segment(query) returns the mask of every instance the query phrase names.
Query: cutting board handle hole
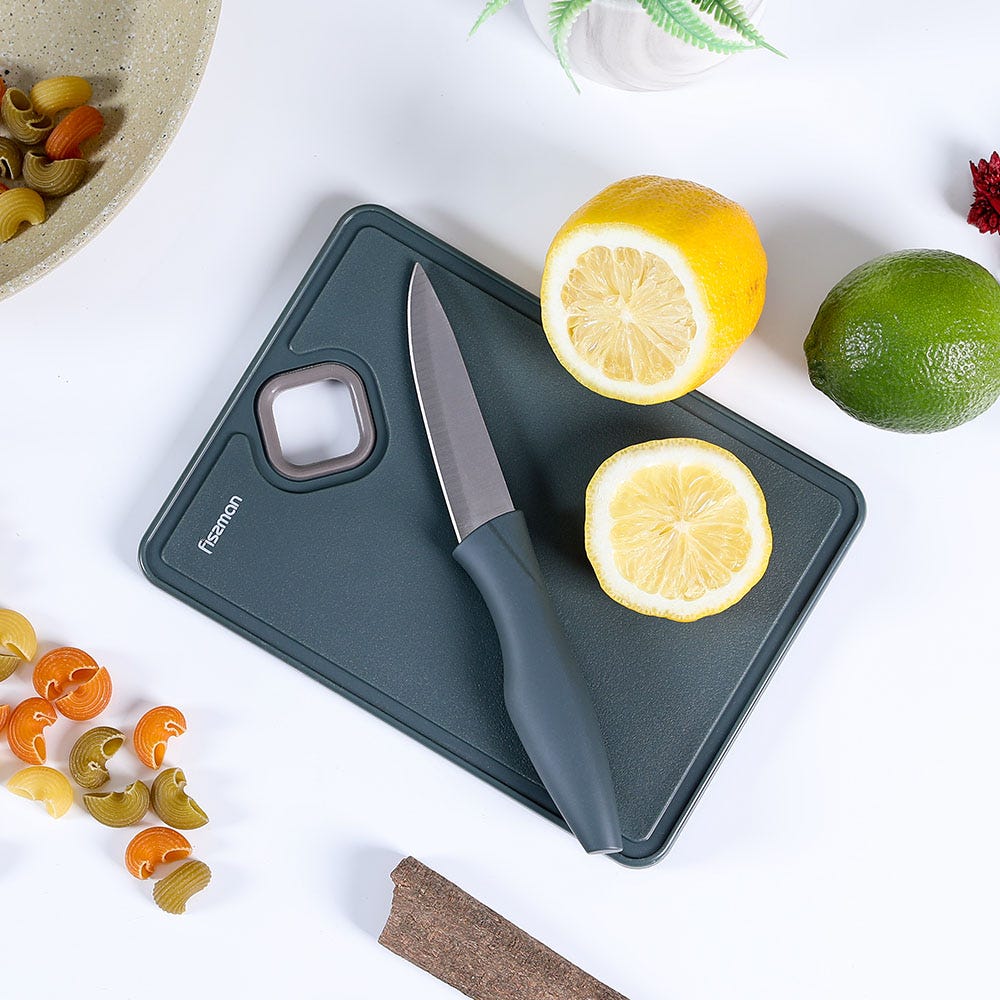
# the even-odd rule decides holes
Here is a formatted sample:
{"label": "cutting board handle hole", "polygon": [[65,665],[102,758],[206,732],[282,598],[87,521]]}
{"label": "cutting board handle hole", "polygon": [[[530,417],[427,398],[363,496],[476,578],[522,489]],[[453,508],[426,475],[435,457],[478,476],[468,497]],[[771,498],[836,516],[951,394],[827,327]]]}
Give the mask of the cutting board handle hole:
{"label": "cutting board handle hole", "polygon": [[284,476],[299,481],[347,471],[361,464],[372,452],[375,440],[374,425],[364,383],[355,371],[341,364],[326,363],[279,374],[265,383],[258,396],[257,415],[266,454],[273,467]]}

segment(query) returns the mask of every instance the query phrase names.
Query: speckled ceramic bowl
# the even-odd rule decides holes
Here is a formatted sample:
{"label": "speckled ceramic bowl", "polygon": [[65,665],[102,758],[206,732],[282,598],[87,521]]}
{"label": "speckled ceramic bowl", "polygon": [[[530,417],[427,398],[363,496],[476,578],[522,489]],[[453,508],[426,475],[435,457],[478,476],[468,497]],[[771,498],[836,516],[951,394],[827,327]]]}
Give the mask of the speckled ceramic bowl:
{"label": "speckled ceramic bowl", "polygon": [[0,37],[0,68],[7,84],[28,91],[33,83],[49,75],[72,74],[88,77],[94,88],[92,101],[105,115],[106,127],[100,139],[92,142],[90,173],[82,186],[62,199],[47,199],[48,219],[41,225],[25,229],[0,247],[0,298],[8,296],[51,269],[87,242],[115,215],[148,176],[172,140],[196,92],[214,38],[220,6],[219,0],[144,0],[140,4],[94,0],[10,0],[4,5]]}

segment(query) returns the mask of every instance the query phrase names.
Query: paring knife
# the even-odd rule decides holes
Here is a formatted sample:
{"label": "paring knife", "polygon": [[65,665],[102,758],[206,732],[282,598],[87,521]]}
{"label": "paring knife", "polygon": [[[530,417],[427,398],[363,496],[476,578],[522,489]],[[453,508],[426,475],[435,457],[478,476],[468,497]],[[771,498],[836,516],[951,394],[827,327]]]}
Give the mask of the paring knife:
{"label": "paring knife", "polygon": [[498,631],[503,659],[505,704],[513,725],[537,773],[572,832],[589,853],[616,853],[622,850],[621,830],[605,745],[587,688],[551,603],[521,511],[515,510],[451,325],[422,266],[414,264],[408,295],[409,350],[418,399],[437,472],[459,543],[453,554],[480,590]]}

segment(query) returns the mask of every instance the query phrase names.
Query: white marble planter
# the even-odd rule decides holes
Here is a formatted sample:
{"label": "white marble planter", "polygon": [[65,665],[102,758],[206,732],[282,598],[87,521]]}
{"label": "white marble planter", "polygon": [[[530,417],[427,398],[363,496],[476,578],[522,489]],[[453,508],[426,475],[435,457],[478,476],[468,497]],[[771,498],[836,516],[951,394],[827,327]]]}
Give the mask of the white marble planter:
{"label": "white marble planter", "polygon": [[[580,16],[573,28],[569,41],[570,63],[574,73],[603,84],[625,90],[650,91],[671,89],[689,82],[730,57],[688,45],[657,27],[636,0],[594,0]],[[552,45],[548,25],[548,12],[552,0],[524,0],[525,9],[537,33],[551,51]],[[743,5],[755,25],[761,20],[766,0],[744,0]],[[733,33],[711,21],[716,33],[726,37],[736,37]]]}

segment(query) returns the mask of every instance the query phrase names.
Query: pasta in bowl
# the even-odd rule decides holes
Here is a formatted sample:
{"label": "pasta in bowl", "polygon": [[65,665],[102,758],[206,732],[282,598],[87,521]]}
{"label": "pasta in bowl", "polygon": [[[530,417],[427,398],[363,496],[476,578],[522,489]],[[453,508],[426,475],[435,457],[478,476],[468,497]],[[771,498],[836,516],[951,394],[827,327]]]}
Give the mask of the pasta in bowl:
{"label": "pasta in bowl", "polygon": [[[8,127],[0,127],[0,179],[13,190],[6,192],[5,213],[14,230],[0,246],[0,299],[18,291],[77,250],[106,225],[141,185],[168,147],[193,99],[214,39],[220,5],[218,0],[160,0],[117,8],[113,17],[102,4],[80,4],[71,0],[51,0],[44,4],[24,5],[17,17],[6,19],[0,41],[0,78],[13,93],[7,116],[19,131],[15,137]],[[65,109],[79,100],[72,78],[84,78],[93,89],[85,102],[99,111],[105,125],[84,167],[79,159],[44,158],[46,138],[57,118],[69,117]],[[28,168],[25,176],[6,180],[3,165],[20,157]],[[48,212],[27,192],[36,187]],[[29,156],[23,143],[37,140]],[[30,91],[38,81],[48,82],[40,91]],[[63,197],[53,193],[69,189]]]}

